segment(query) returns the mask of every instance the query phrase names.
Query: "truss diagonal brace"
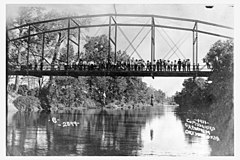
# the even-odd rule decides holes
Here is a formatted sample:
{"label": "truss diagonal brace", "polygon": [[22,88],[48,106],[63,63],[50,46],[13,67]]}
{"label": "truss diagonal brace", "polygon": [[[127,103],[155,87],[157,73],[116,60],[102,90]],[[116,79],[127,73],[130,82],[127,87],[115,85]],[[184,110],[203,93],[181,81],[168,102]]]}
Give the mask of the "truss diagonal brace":
{"label": "truss diagonal brace", "polygon": [[[126,35],[122,30],[120,27],[118,27],[120,31],[123,35],[125,39],[126,39],[133,49],[134,50],[133,53],[135,52],[139,55],[140,55],[136,49],[131,43],[130,41]],[[130,55],[130,57],[131,57],[131,56]]]}

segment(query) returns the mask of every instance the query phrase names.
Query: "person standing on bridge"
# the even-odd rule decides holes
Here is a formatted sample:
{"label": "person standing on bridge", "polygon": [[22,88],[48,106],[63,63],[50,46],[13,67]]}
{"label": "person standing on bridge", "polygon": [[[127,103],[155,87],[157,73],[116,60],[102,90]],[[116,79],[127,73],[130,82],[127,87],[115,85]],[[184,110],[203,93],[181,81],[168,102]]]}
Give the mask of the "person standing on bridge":
{"label": "person standing on bridge", "polygon": [[87,70],[87,63],[85,59],[83,62],[83,70]]}
{"label": "person standing on bridge", "polygon": [[130,71],[130,59],[128,59],[126,63],[127,67],[127,71]]}
{"label": "person standing on bridge", "polygon": [[159,61],[160,69],[161,72],[162,70],[163,62],[161,58]]}
{"label": "person standing on bridge", "polygon": [[175,59],[174,61],[174,71],[178,70],[177,69],[177,63]]}
{"label": "person standing on bridge", "polygon": [[79,70],[82,70],[83,62],[81,58],[80,57],[78,64]]}
{"label": "person standing on bridge", "polygon": [[167,62],[167,71],[170,71],[171,66],[170,61],[169,59]]}
{"label": "person standing on bridge", "polygon": [[181,67],[182,63],[181,65],[181,59],[179,59],[178,62],[178,71],[181,71]]}
{"label": "person standing on bridge", "polygon": [[146,70],[149,71],[150,71],[150,64],[148,59],[147,62],[147,66]]}
{"label": "person standing on bridge", "polygon": [[150,60],[149,64],[150,68],[150,71],[152,71],[153,65],[152,67],[152,62]]}
{"label": "person standing on bridge", "polygon": [[157,69],[158,72],[160,68],[160,63],[158,59],[157,61],[156,63]]}
{"label": "person standing on bridge", "polygon": [[76,70],[76,64],[74,60],[71,62],[72,69]]}
{"label": "person standing on bridge", "polygon": [[182,66],[184,73],[186,70],[186,60],[183,60],[182,62]]}
{"label": "person standing on bridge", "polygon": [[130,64],[130,70],[133,71],[134,69],[134,58],[132,58]]}
{"label": "person standing on bridge", "polygon": [[136,59],[134,63],[134,70],[137,71],[138,64],[138,60]]}
{"label": "person standing on bridge", "polygon": [[163,60],[163,71],[166,71],[166,67],[167,63],[166,65],[166,60]]}
{"label": "person standing on bridge", "polygon": [[141,69],[141,64],[142,60],[140,59],[139,58],[138,62],[137,66],[138,65],[137,69],[138,68],[137,70],[140,71]]}
{"label": "person standing on bridge", "polygon": [[154,58],[153,63],[153,71],[157,70],[156,69],[156,60]]}
{"label": "person standing on bridge", "polygon": [[171,71],[173,71],[173,61],[171,61],[170,68]]}
{"label": "person standing on bridge", "polygon": [[141,62],[141,70],[144,71],[145,69],[145,63],[143,59]]}
{"label": "person standing on bridge", "polygon": [[197,71],[199,71],[199,63],[197,63],[196,68]]}
{"label": "person standing on bridge", "polygon": [[190,65],[191,67],[190,60],[191,59],[187,59],[187,63],[186,61],[187,65],[187,71],[190,71]]}
{"label": "person standing on bridge", "polygon": [[210,63],[207,61],[206,60],[207,69],[210,69]]}

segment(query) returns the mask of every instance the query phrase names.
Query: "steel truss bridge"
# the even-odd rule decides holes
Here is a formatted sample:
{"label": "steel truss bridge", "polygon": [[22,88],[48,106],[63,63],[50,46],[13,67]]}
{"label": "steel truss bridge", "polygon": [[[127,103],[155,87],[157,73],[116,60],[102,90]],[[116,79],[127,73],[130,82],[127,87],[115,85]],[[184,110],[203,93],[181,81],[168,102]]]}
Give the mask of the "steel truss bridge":
{"label": "steel truss bridge", "polygon": [[[37,77],[46,76],[71,76],[75,77],[82,76],[147,76],[182,77],[208,77],[212,72],[212,70],[201,70],[205,67],[201,67],[198,70],[194,69],[198,61],[198,33],[230,39],[234,39],[231,36],[220,34],[198,29],[199,24],[204,24],[205,26],[223,28],[231,31],[233,28],[228,26],[192,19],[174,17],[155,15],[131,14],[99,14],[97,15],[90,15],[66,17],[30,23],[12,28],[7,28],[6,33],[7,37],[6,41],[7,45],[6,49],[7,59],[7,63],[9,59],[9,51],[13,42],[25,40],[27,44],[25,44],[27,53],[25,69],[15,69],[7,64],[7,75],[39,76]],[[155,46],[156,48],[155,38],[156,28],[165,28],[175,30],[179,30],[191,32],[193,36],[192,41],[192,58],[191,71],[163,71],[131,70],[79,70],[68,69],[64,70],[45,69],[43,63],[45,60],[45,48],[47,35],[51,33],[58,33],[64,31],[67,33],[66,42],[66,46],[67,53],[66,64],[69,66],[70,43],[76,45],[78,57],[79,59],[81,46],[80,44],[81,36],[81,29],[97,27],[108,27],[108,59],[110,59],[111,45],[113,45],[115,54],[114,61],[117,62],[117,55],[116,57],[117,49],[117,32],[120,31],[126,39],[131,47],[137,52],[136,48],[132,45],[130,41],[121,29],[120,26],[131,27],[146,27],[150,28],[151,40],[150,39],[151,53],[151,62],[155,61]],[[39,69],[35,70],[29,68],[29,57],[31,53],[30,49],[31,39],[36,36],[41,37],[41,50],[39,53],[41,61]],[[179,22],[183,21],[191,23],[192,27],[184,27],[169,25],[160,25],[155,23],[155,19],[161,19]],[[143,18],[149,19],[150,23],[146,24],[142,23],[118,23],[117,19],[118,17]],[[103,17],[108,18],[108,23],[83,25],[79,23],[79,20],[90,18],[98,18]],[[50,23],[54,23],[56,22],[66,22],[67,26],[63,26],[55,29],[56,28],[47,29],[41,26]],[[26,30],[27,34],[20,36],[9,36],[9,33],[16,32],[19,30]],[[77,30],[77,41],[71,38],[71,31]],[[112,39],[112,33],[115,35]],[[111,31],[113,27],[115,31]]]}

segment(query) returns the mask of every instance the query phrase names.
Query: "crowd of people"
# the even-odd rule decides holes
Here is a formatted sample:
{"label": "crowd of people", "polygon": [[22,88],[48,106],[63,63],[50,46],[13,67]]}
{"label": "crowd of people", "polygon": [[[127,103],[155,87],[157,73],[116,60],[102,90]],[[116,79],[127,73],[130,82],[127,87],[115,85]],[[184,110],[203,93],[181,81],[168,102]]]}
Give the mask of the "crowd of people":
{"label": "crowd of people", "polygon": [[[58,70],[79,70],[83,71],[90,70],[112,70],[133,71],[192,71],[198,71],[199,69],[199,64],[195,65],[191,65],[190,60],[188,59],[180,60],[182,59],[172,61],[168,60],[159,59],[152,62],[148,60],[146,62],[142,59],[133,59],[125,61],[117,61],[116,63],[111,61],[110,62],[106,61],[101,61],[97,62],[91,61],[88,62],[84,60],[80,59],[77,61],[73,61],[68,65],[64,62],[60,62],[57,64],[53,65],[43,66],[35,61],[34,63],[30,63],[27,68],[27,66],[21,66],[21,70],[27,69],[32,70],[47,70],[51,69]],[[41,68],[44,67],[46,68]]]}

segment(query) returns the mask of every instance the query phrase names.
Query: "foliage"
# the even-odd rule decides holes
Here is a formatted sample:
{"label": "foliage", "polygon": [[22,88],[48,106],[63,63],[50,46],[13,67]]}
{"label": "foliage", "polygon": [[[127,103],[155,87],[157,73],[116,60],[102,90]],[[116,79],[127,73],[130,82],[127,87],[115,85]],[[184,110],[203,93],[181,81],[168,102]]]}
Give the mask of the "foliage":
{"label": "foliage", "polygon": [[[183,84],[184,87],[181,92],[177,92],[174,98],[177,103],[186,105],[195,106],[195,104],[205,105],[209,105],[215,102],[224,97],[228,100],[232,101],[233,97],[233,41],[228,40],[226,41],[216,41],[210,49],[205,58],[208,62],[212,64],[213,68],[213,74],[209,77],[207,81],[199,78],[194,81],[192,78],[185,80]],[[210,82],[212,83],[207,83]]]}
{"label": "foliage", "polygon": [[220,42],[222,41],[217,41],[212,47],[208,53],[206,57],[206,58],[209,62],[213,64],[213,68],[214,72],[213,73],[209,78],[212,82],[209,86],[209,87],[208,91],[216,97],[220,98],[224,95],[223,93],[229,92],[229,97],[232,101],[233,95],[233,41],[229,40],[228,41]]}
{"label": "foliage", "polygon": [[54,78],[54,82],[49,88],[45,87],[49,85],[48,84],[41,90],[44,91],[48,92],[47,98],[49,102],[49,106],[51,102],[51,104],[54,105],[59,103],[62,104],[67,107],[71,107],[71,104],[75,103],[77,104],[81,104],[87,96],[87,91],[85,83],[83,78],[79,78],[67,77],[56,77]]}
{"label": "foliage", "polygon": [[189,79],[184,80],[183,85],[184,87],[181,92],[177,92],[174,98],[175,102],[183,106],[180,107],[194,106],[196,107],[209,105],[210,104],[212,100],[210,99],[209,98],[210,95],[208,93],[206,89],[208,85],[203,78],[198,78],[194,80],[193,78],[189,78]]}
{"label": "foliage", "polygon": [[13,102],[13,103],[18,110],[21,111],[34,111],[41,110],[41,105],[39,99],[35,97],[31,96],[20,96],[16,98]]}
{"label": "foliage", "polygon": [[[177,92],[174,98],[176,102],[180,105],[177,109],[177,114],[185,120],[187,118],[191,117],[195,118],[198,117],[202,119],[206,119],[211,125],[216,127],[215,135],[218,135],[221,140],[221,143],[216,143],[212,141],[208,141],[212,149],[211,155],[234,155],[234,126],[233,93],[233,41],[229,40],[225,41],[219,41],[215,42],[207,54],[205,59],[212,64],[213,68],[213,72],[207,81],[198,79],[194,81],[190,79],[185,80],[183,84],[184,86],[181,92]],[[202,107],[199,109],[196,104],[203,104],[207,104],[208,108],[203,108],[202,105],[197,105]],[[184,118],[182,116],[187,113]],[[184,112],[187,110],[189,112]],[[193,114],[195,112],[198,114]]]}
{"label": "foliage", "polygon": [[[150,103],[150,98],[153,93],[157,102],[161,102],[165,96],[163,92],[159,90],[157,91],[151,88],[147,87],[146,83],[142,82],[142,78],[130,77],[84,77],[80,78],[66,77],[56,77],[50,76],[47,82],[40,85],[40,80],[38,88],[30,89],[25,85],[19,85],[18,77],[16,77],[15,85],[16,91],[21,95],[25,96],[29,95],[39,97],[39,98],[44,109],[48,109],[52,106],[56,106],[57,104],[61,104],[69,108],[73,105],[78,106],[102,105],[106,102],[105,104],[110,103],[116,100],[122,103],[132,102],[139,103]],[[127,61],[130,57],[125,52],[119,51],[115,54],[109,47],[109,41],[107,36],[103,35],[95,37],[86,37],[86,43],[84,46],[84,51],[78,56],[76,47],[70,42],[69,47],[68,60],[67,57],[67,31],[58,31],[45,34],[44,53],[44,58],[43,63],[41,60],[43,36],[41,34],[30,37],[29,54],[29,63],[39,62],[37,64],[50,65],[52,70],[55,64],[59,64],[61,62],[69,62],[76,61],[80,58],[85,61],[104,62],[114,62],[115,58],[119,61]],[[10,28],[33,22],[69,16],[67,13],[60,13],[53,10],[46,10],[45,8],[37,7],[20,7],[18,16],[7,20],[7,27]],[[28,32],[33,33],[55,29],[66,28],[68,24],[67,20],[60,21],[62,20],[42,24],[40,23],[30,27],[23,27],[9,31],[9,39],[16,38],[28,35]],[[9,46],[9,63],[14,64],[26,65],[27,61],[28,45],[28,38],[23,39],[11,42]],[[73,41],[78,41],[78,30],[71,30],[70,37]],[[74,19],[80,24],[90,24],[90,19]],[[106,99],[104,98],[104,94],[106,95]]]}
{"label": "foliage", "polygon": [[[86,81],[89,86],[89,94],[91,98],[95,100],[101,104],[104,104],[103,98],[103,94],[106,93],[106,104],[110,103],[116,100],[123,103],[127,103],[131,101],[138,103],[150,103],[150,96],[155,93],[157,102],[160,102],[164,97],[163,91],[156,91],[147,87],[146,83],[142,82],[141,78],[133,77],[87,77]],[[102,62],[108,63],[108,58],[110,58],[110,62],[115,62],[115,56],[112,51],[108,57],[108,39],[106,35],[103,35],[95,37],[88,37],[88,42],[84,46],[85,50],[85,54],[83,56],[83,60],[87,61]],[[125,52],[119,51],[116,54],[117,61],[126,61],[130,58]]]}

